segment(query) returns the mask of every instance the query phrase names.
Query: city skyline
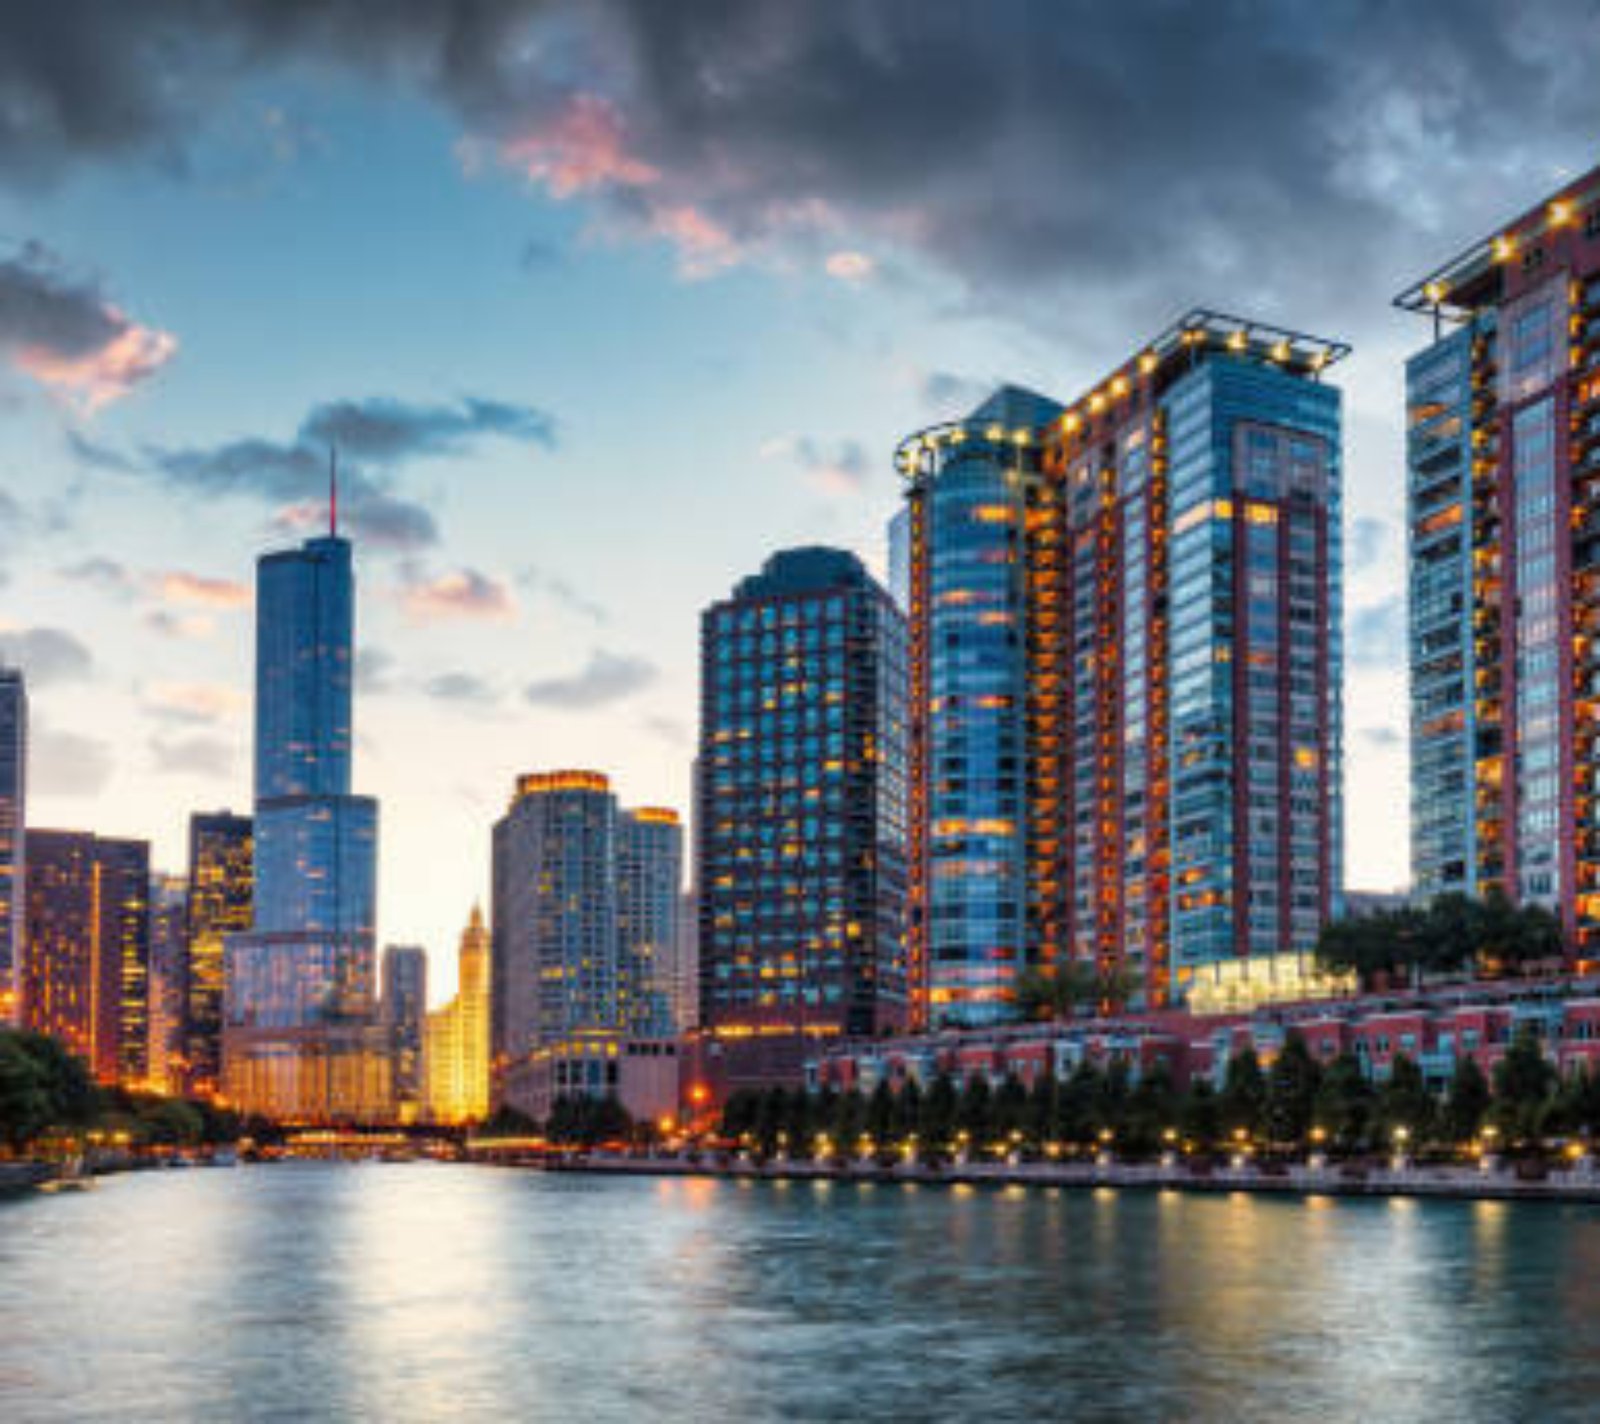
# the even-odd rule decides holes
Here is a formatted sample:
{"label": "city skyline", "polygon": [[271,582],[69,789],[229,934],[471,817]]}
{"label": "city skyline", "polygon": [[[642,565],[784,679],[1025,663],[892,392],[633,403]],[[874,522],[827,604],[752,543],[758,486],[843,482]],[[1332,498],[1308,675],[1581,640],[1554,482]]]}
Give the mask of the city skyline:
{"label": "city skyline", "polygon": [[[429,946],[442,999],[462,910],[488,891],[484,833],[511,778],[535,766],[605,765],[643,802],[689,809],[697,614],[774,547],[819,542],[849,547],[884,574],[884,527],[901,497],[890,454],[903,431],[960,414],[1001,378],[1053,392],[1083,389],[1140,333],[1197,301],[1347,338],[1348,760],[1350,884],[1404,883],[1404,625],[1402,362],[1427,331],[1388,300],[1407,281],[1588,166],[1596,100],[1562,66],[1576,24],[1517,35],[1523,68],[1474,90],[1482,114],[1361,104],[1408,52],[1485,77],[1506,32],[1409,16],[1362,27],[1339,17],[1255,37],[1221,11],[1184,57],[1106,19],[1073,38],[1103,58],[1139,54],[1142,87],[1101,96],[1129,151],[1100,156],[1089,117],[1066,106],[970,115],[994,149],[882,124],[910,82],[935,86],[957,56],[988,71],[1028,62],[1019,13],[1003,9],[988,33],[946,16],[918,34],[752,8],[745,31],[718,41],[693,6],[655,30],[624,7],[605,7],[614,53],[582,18],[513,59],[497,30],[446,72],[451,7],[379,25],[385,64],[358,59],[355,11],[330,5],[323,20],[271,26],[250,6],[194,35],[198,65],[160,95],[139,76],[172,19],[164,9],[77,25],[70,40],[20,25],[31,73],[2,79],[16,114],[49,115],[69,42],[105,81],[99,123],[0,131],[0,326],[5,603],[0,652],[27,668],[34,719],[31,819],[153,841],[153,864],[180,871],[191,810],[249,806],[249,564],[260,548],[295,543],[320,494],[327,438],[345,450],[366,644],[356,782],[385,802],[379,938]],[[831,130],[803,106],[762,108],[758,95],[818,77],[827,54],[860,97]],[[718,124],[746,120],[750,144],[718,168],[692,120],[716,92]],[[1273,44],[1349,55],[1317,88],[1290,85]],[[1025,173],[1048,159],[1094,199],[1081,209],[1037,192]],[[763,143],[795,185],[735,182]],[[435,765],[407,752],[446,737],[458,754]],[[694,67],[650,64],[687,44],[706,57]],[[1014,214],[973,206],[999,185]],[[1516,115],[1516,142],[1483,117]],[[1176,118],[1194,132],[1164,154]]]}

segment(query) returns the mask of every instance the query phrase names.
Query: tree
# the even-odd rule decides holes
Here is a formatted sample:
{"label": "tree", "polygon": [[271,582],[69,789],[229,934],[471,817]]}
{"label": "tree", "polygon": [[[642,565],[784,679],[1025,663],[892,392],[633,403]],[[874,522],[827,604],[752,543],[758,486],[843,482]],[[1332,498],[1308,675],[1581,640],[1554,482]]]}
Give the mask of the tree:
{"label": "tree", "polygon": [[101,1111],[102,1097],[83,1062],[52,1037],[32,1032],[0,1030],[0,1140],[18,1151],[52,1128],[80,1129],[89,1126]]}
{"label": "tree", "polygon": [[1320,1067],[1309,1051],[1301,1033],[1290,1031],[1268,1074],[1264,1115],[1266,1136],[1274,1144],[1295,1147],[1304,1145],[1314,1121],[1316,1099],[1322,1076]]}
{"label": "tree", "polygon": [[1093,1005],[1098,998],[1095,970],[1078,960],[1069,962],[1028,966],[1018,975],[1013,995],[1015,1004],[1023,1017],[1031,1020],[1054,1021],[1074,1018],[1084,1007]]}
{"label": "tree", "polygon": [[1093,1064],[1086,1059],[1081,1061],[1057,1092],[1055,1135],[1062,1141],[1082,1145],[1093,1140],[1096,1128],[1097,1105],[1102,1097],[1102,1076]]}
{"label": "tree", "polygon": [[1178,1113],[1178,1098],[1169,1072],[1164,1065],[1155,1065],[1143,1073],[1127,1098],[1123,1123],[1119,1133],[1119,1142],[1128,1153],[1144,1155],[1157,1151],[1169,1130],[1175,1130]]}
{"label": "tree", "polygon": [[992,1136],[992,1094],[986,1077],[980,1073],[973,1073],[968,1077],[962,1092],[956,1115],[956,1125],[959,1132],[965,1134],[972,1148],[979,1151]]}
{"label": "tree", "polygon": [[1468,1053],[1457,1058],[1452,1079],[1440,1116],[1440,1132],[1446,1141],[1455,1145],[1462,1145],[1475,1139],[1480,1132],[1490,1104],[1489,1083],[1475,1059]]}
{"label": "tree", "polygon": [[1415,1061],[1403,1052],[1391,1059],[1389,1074],[1380,1087],[1377,1097],[1376,1120],[1381,1132],[1390,1138],[1419,1143],[1428,1135],[1432,1128],[1436,1104]]}
{"label": "tree", "polygon": [[1194,1078],[1178,1109],[1179,1128],[1185,1140],[1202,1150],[1213,1149],[1222,1138],[1221,1114],[1216,1092],[1209,1080],[1204,1078]]}
{"label": "tree", "polygon": [[1358,1060],[1350,1052],[1344,1052],[1334,1059],[1325,1072],[1315,1100],[1314,1125],[1322,1128],[1333,1145],[1346,1150],[1356,1149],[1365,1142],[1370,1125],[1374,1094]]}
{"label": "tree", "polygon": [[1556,1076],[1555,1070],[1545,1057],[1538,1038],[1531,1028],[1525,1027],[1518,1032],[1494,1071],[1494,1099],[1491,1111],[1492,1121],[1507,1142],[1513,1145],[1537,1140],[1541,1133]]}
{"label": "tree", "polygon": [[948,1074],[941,1073],[936,1076],[922,1100],[918,1131],[919,1138],[926,1152],[936,1156],[948,1152],[955,1129],[958,1101],[953,1083]]}
{"label": "tree", "polygon": [[865,1117],[866,1132],[877,1144],[882,1145],[892,1137],[896,1118],[895,1095],[887,1080],[880,1078],[868,1102]]}
{"label": "tree", "polygon": [[995,1094],[992,1113],[993,1127],[996,1136],[1009,1141],[1013,1133],[1022,1134],[1027,1120],[1029,1097],[1028,1091],[1014,1074],[1008,1074]]}
{"label": "tree", "polygon": [[1023,1131],[1028,1144],[1036,1151],[1055,1137],[1058,1083],[1052,1070],[1048,1069],[1036,1077],[1029,1091]]}
{"label": "tree", "polygon": [[1254,1047],[1247,1047],[1234,1053],[1229,1059],[1219,1103],[1221,1123],[1227,1134],[1235,1136],[1242,1132],[1251,1135],[1259,1134],[1264,1124],[1267,1087]]}

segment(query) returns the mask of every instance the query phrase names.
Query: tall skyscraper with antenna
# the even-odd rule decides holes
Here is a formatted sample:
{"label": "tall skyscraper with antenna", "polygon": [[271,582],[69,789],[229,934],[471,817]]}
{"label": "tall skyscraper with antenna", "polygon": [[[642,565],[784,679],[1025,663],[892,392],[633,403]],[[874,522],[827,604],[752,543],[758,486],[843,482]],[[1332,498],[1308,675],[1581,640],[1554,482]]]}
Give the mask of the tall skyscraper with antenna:
{"label": "tall skyscraper with antenna", "polygon": [[251,931],[230,937],[227,952],[224,1046],[224,1095],[236,1106],[282,1119],[307,1122],[351,1121],[386,1116],[389,1092],[387,1058],[374,1018],[377,803],[351,793],[354,599],[351,544],[338,534],[336,465],[330,457],[329,532],[294,549],[265,554],[258,562],[255,737],[255,890]]}

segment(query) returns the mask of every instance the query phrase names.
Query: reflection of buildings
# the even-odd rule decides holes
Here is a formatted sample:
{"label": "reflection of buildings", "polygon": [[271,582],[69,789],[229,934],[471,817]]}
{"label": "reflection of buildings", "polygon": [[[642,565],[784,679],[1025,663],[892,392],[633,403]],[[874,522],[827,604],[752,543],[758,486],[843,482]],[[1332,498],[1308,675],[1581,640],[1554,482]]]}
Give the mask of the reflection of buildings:
{"label": "reflection of buildings", "polygon": [[401,1122],[414,1122],[420,1113],[423,1093],[423,1025],[427,1010],[427,955],[421,947],[391,945],[385,948],[383,959],[381,1020],[387,1032],[387,1046],[391,1058],[392,1094],[396,1115]]}
{"label": "reflection of buildings", "polygon": [[507,813],[494,827],[491,990],[492,1044],[497,1099],[542,1118],[559,1096],[606,1096],[620,1093],[623,1043],[642,1029],[654,1031],[670,1012],[661,953],[674,951],[681,833],[672,812],[619,810],[607,777],[591,770],[523,775]]}
{"label": "reflection of buildings", "polygon": [[387,1053],[375,1012],[375,897],[377,804],[351,792],[353,595],[350,543],[332,533],[295,549],[265,555],[258,564],[253,924],[227,940],[224,1018],[224,1095],[238,1108],[292,1121],[324,1122],[387,1117],[389,1109]]}
{"label": "reflection of buildings", "polygon": [[186,1090],[184,1063],[184,1015],[187,974],[186,883],[182,877],[159,872],[152,874],[149,893],[149,1012],[148,1081],[153,1091],[181,1096]]}
{"label": "reflection of buildings", "polygon": [[1005,387],[966,418],[921,432],[903,443],[897,460],[908,481],[912,700],[911,966],[922,1021],[979,1024],[1011,1018],[1016,977],[1026,964],[1072,961],[1128,976],[1136,1003],[1168,1004],[1242,956],[1264,980],[1310,945],[1337,902],[1341,848],[1340,395],[1320,378],[1345,347],[1199,310],[1188,315],[1069,407]]}
{"label": "reflection of buildings", "polygon": [[488,1116],[490,1076],[489,1027],[490,935],[476,905],[461,939],[458,962],[458,993],[447,1005],[427,1015],[423,1054],[425,1074],[424,1113],[429,1122],[450,1125],[481,1121]]}
{"label": "reflection of buildings", "polygon": [[189,1091],[199,1096],[215,1096],[220,1089],[221,1071],[225,944],[228,936],[251,929],[254,880],[252,819],[225,812],[191,815],[189,829],[189,883],[187,913],[187,970],[184,994],[183,1050]]}
{"label": "reflection of buildings", "polygon": [[1434,340],[1407,365],[1413,873],[1419,895],[1500,888],[1517,901],[1541,903],[1561,914],[1580,960],[1600,959],[1600,837],[1596,834],[1594,765],[1600,749],[1600,405],[1600,169],[1595,169],[1403,293],[1396,304],[1434,319]]}
{"label": "reflection of buildings", "polygon": [[28,704],[24,674],[18,669],[0,667],[0,1025],[11,1022],[17,1011],[24,917],[26,796]]}
{"label": "reflection of buildings", "polygon": [[701,735],[696,780],[697,887],[699,919],[700,1026],[722,1060],[719,1075],[728,1085],[796,1079],[807,1046],[837,1035],[870,1035],[902,1024],[905,1012],[903,926],[905,831],[905,620],[893,602],[852,554],[824,547],[781,551],[701,616]]}
{"label": "reflection of buildings", "polygon": [[20,1012],[25,1028],[55,1036],[86,1061],[102,1083],[142,1084],[146,1077],[149,1034],[149,848],[146,842],[99,838],[89,833],[37,830],[29,832]]}

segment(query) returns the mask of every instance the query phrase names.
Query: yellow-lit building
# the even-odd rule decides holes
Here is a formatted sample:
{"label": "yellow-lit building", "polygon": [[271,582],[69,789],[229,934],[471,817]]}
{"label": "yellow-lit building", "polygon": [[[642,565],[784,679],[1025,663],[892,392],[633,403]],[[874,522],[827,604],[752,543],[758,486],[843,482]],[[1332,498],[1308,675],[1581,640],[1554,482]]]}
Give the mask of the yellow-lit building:
{"label": "yellow-lit building", "polygon": [[490,936],[479,907],[475,905],[459,946],[458,993],[450,1003],[427,1015],[424,1040],[425,1110],[430,1122],[454,1125],[484,1120],[489,1111],[489,1012]]}

